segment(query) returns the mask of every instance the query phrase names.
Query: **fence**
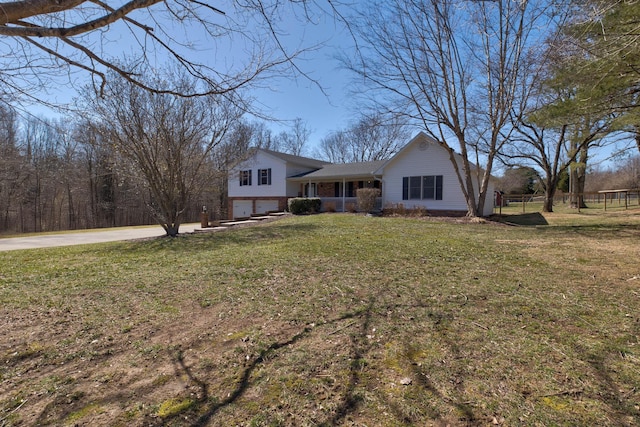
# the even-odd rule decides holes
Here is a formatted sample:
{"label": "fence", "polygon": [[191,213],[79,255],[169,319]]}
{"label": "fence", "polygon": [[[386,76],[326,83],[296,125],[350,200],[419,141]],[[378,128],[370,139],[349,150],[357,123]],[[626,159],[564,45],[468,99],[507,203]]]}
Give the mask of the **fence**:
{"label": "fence", "polygon": [[[572,200],[576,201],[580,195],[584,203],[589,209],[616,210],[640,207],[640,189],[625,189],[621,190],[606,190],[595,192],[587,192],[572,196],[570,193],[564,193],[556,194],[553,201],[554,211],[557,208],[573,209],[579,212],[581,208],[578,203],[571,204]],[[494,203],[494,213],[501,214],[510,214],[523,213],[542,212],[544,204],[544,195],[534,194],[501,195],[502,203]]]}

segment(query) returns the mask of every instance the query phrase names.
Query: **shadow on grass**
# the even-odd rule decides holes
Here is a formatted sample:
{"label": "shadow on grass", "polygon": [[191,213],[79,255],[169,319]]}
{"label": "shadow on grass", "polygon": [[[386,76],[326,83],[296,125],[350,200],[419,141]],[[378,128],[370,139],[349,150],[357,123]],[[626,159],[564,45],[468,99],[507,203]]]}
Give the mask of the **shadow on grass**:
{"label": "shadow on grass", "polygon": [[174,238],[164,236],[142,241],[125,243],[117,250],[134,253],[142,251],[150,253],[167,250],[175,252],[190,253],[206,250],[214,250],[230,245],[237,245],[254,244],[258,241],[283,239],[301,235],[315,231],[319,226],[312,224],[297,224],[261,224],[246,226],[215,232],[180,235]]}
{"label": "shadow on grass", "polygon": [[549,225],[547,221],[541,213],[537,212],[535,213],[530,213],[510,215],[506,215],[498,216],[497,219],[498,221],[506,224],[522,226],[528,226]]}
{"label": "shadow on grass", "polygon": [[[287,340],[275,342],[261,352],[245,366],[239,377],[234,390],[229,392],[226,399],[219,401],[209,395],[209,386],[194,374],[191,367],[186,364],[181,351],[174,355],[177,370],[182,372],[199,388],[198,399],[189,412],[196,415],[197,419],[189,425],[193,427],[204,427],[214,422],[216,415],[226,407],[234,404],[252,388],[251,374],[261,365],[271,362],[280,356],[280,352],[311,336],[320,328],[339,324],[345,321],[352,321],[335,331],[351,329],[348,373],[342,386],[340,396],[336,396],[337,406],[329,412],[313,420],[313,424],[322,427],[341,425],[360,409],[365,400],[365,393],[372,390],[366,388],[366,378],[372,374],[367,370],[369,353],[374,350],[376,343],[367,337],[371,330],[374,318],[390,311],[404,311],[411,309],[427,310],[431,314],[431,306],[418,302],[410,307],[404,304],[386,304],[379,300],[385,296],[371,296],[366,306],[312,327],[306,327]],[[463,372],[456,372],[457,384],[453,396],[444,396],[419,368],[414,367],[414,375],[418,386],[436,396],[440,401],[447,402],[458,410],[459,419],[475,425],[477,419],[472,408],[464,399]],[[391,401],[386,401],[399,425],[414,425],[418,420],[414,419],[415,414],[408,413]],[[462,357],[454,338],[447,335],[446,331],[442,330],[441,335],[457,357]],[[427,409],[432,420],[443,420],[443,415],[435,406]],[[437,314],[429,315],[436,329],[446,315]],[[180,413],[164,419],[163,423],[177,421],[186,414]]]}
{"label": "shadow on grass", "polygon": [[[178,351],[175,357],[176,364],[199,389],[199,399],[192,409],[196,414],[201,414],[195,422],[190,425],[194,427],[208,426],[212,419],[221,409],[232,404],[245,394],[251,385],[250,377],[253,371],[260,365],[274,358],[279,350],[289,347],[308,336],[312,331],[312,327],[305,327],[302,331],[296,334],[286,341],[276,342],[260,352],[244,369],[235,389],[229,393],[227,398],[221,401],[211,401],[208,384],[196,377],[189,366],[184,361],[182,351]],[[345,389],[341,404],[335,414],[330,421],[318,422],[317,425],[326,426],[331,426],[335,425],[358,406],[359,399],[355,395],[354,390],[358,382],[360,366],[364,353],[361,347],[361,343],[365,342],[366,331],[369,327],[370,314],[373,302],[365,309],[350,313],[323,324],[328,325],[338,323],[342,321],[362,317],[361,334],[353,338],[353,357],[350,369],[350,380]],[[177,414],[173,417],[165,418],[165,423],[172,418],[178,418],[185,414]]]}
{"label": "shadow on grass", "polygon": [[582,355],[582,359],[592,370],[594,379],[599,385],[597,392],[586,390],[579,390],[580,393],[587,394],[589,398],[599,401],[608,406],[615,419],[622,423],[619,425],[632,425],[625,422],[627,420],[636,420],[640,419],[640,411],[637,406],[637,402],[632,398],[636,389],[636,385],[625,378],[620,378],[616,380],[611,376],[616,374],[616,370],[609,367],[610,361],[621,357],[623,358],[627,356],[619,350],[611,349],[608,353],[605,349],[599,352],[590,352],[578,344],[576,353]]}

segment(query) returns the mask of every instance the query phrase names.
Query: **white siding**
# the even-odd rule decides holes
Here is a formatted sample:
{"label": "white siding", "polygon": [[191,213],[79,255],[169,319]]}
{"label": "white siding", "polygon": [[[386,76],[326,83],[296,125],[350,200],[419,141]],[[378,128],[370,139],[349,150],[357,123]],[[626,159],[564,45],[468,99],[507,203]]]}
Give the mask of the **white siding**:
{"label": "white siding", "polygon": [[[282,160],[261,151],[257,151],[255,156],[233,168],[230,172],[228,180],[228,197],[283,197],[287,195],[286,182],[286,162]],[[271,168],[271,185],[258,185],[258,170]],[[243,170],[252,170],[252,176],[251,185],[244,186],[240,186],[239,172]]]}
{"label": "white siding", "polygon": [[[384,167],[383,184],[383,200],[385,204],[402,204],[407,208],[423,207],[429,210],[442,210],[467,211],[466,201],[460,187],[458,179],[449,159],[449,155],[446,150],[434,143],[428,141],[426,150],[419,150],[420,141],[416,141],[399,153]],[[430,175],[443,175],[443,200],[402,200],[403,177],[414,176],[427,176]]]}

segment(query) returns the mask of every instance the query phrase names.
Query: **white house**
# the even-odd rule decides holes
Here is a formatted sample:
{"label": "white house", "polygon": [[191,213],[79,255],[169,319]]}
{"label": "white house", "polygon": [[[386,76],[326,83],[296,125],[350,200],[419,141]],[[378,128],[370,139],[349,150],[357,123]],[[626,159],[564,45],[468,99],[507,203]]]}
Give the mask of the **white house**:
{"label": "white house", "polygon": [[289,178],[317,170],[328,164],[328,162],[262,149],[256,149],[248,159],[237,164],[230,171],[228,181],[229,218],[247,217],[253,214],[263,213],[271,211],[285,211],[287,204],[287,200],[292,197],[302,196],[298,184],[289,180]]}
{"label": "white house", "polygon": [[[467,205],[447,151],[424,133],[419,133],[389,160],[343,164],[332,164],[312,159],[257,149],[249,159],[235,166],[229,176],[229,213],[232,218],[244,217],[273,210],[282,210],[286,207],[287,199],[293,197],[318,197],[322,199],[323,210],[347,211],[356,207],[356,189],[369,187],[381,189],[381,207],[403,205],[406,209],[423,208],[430,212],[449,213],[466,213]],[[487,216],[493,212],[493,183],[490,184],[487,192],[489,196],[482,215]],[[458,167],[462,170],[461,159]]]}

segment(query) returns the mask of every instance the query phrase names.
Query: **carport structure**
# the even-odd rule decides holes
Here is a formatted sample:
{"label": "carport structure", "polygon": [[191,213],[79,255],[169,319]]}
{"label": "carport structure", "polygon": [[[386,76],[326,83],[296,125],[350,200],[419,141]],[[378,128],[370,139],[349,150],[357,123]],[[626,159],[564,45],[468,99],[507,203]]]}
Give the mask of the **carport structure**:
{"label": "carport structure", "polygon": [[618,205],[622,205],[622,200],[624,200],[625,209],[628,209],[630,202],[633,198],[634,193],[635,194],[635,198],[640,206],[640,189],[617,189],[613,190],[602,190],[597,192],[604,195],[604,210],[607,211],[607,202],[610,197],[612,204],[614,200],[618,200]]}

